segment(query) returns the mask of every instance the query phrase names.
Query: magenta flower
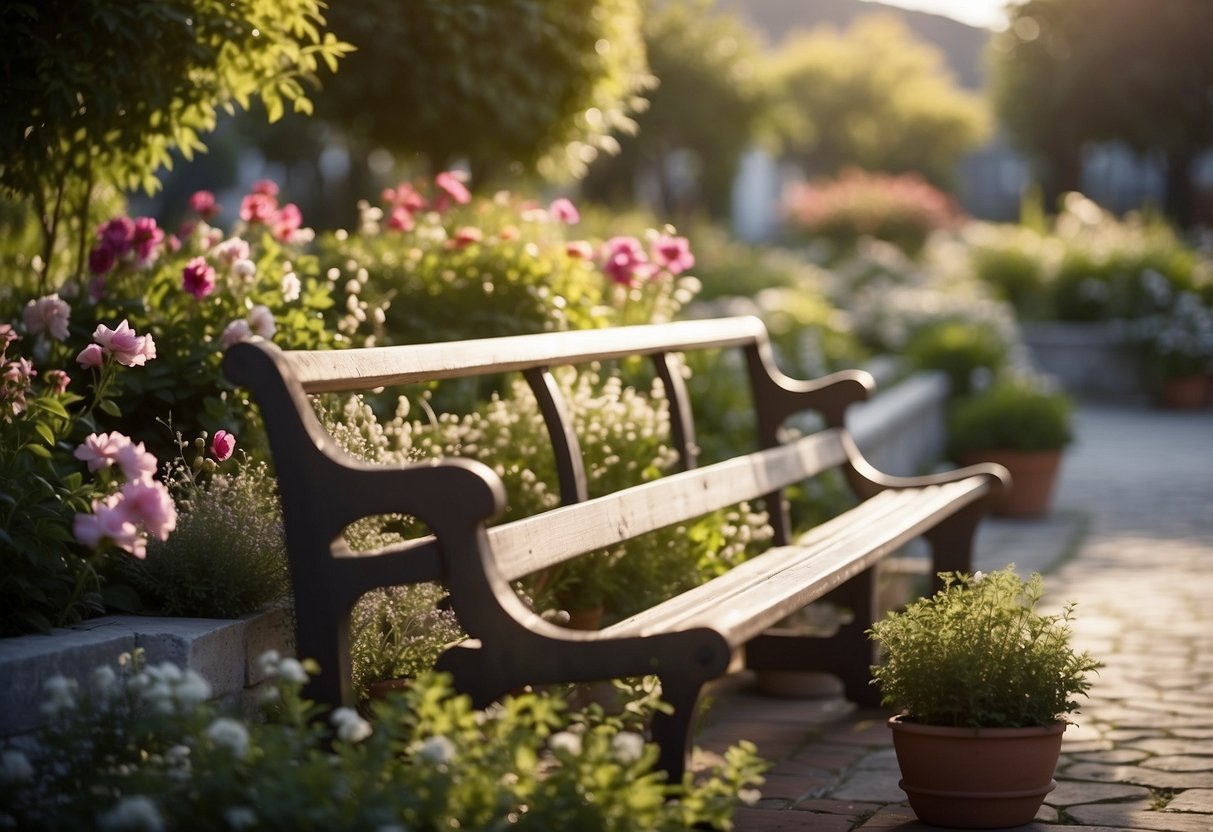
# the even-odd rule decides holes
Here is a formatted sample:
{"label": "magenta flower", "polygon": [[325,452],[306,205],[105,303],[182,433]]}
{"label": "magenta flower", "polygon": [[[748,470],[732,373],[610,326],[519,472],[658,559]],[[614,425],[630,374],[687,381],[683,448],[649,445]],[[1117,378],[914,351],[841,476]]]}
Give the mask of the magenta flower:
{"label": "magenta flower", "polygon": [[423,196],[409,183],[401,183],[395,188],[388,188],[383,191],[382,198],[388,204],[404,208],[407,212],[414,213],[423,210],[426,206],[426,202]]}
{"label": "magenta flower", "polygon": [[133,239],[133,245],[137,266],[144,267],[154,261],[158,255],[157,248],[165,239],[164,231],[158,227],[154,218],[148,217],[140,217],[135,220]]}
{"label": "magenta flower", "polygon": [[576,207],[569,199],[561,197],[554,200],[549,207],[549,214],[554,220],[570,225],[574,225],[578,223],[580,219],[579,213]]}
{"label": "magenta flower", "polygon": [[95,275],[103,275],[112,269],[116,263],[117,255],[115,251],[109,244],[102,241],[94,246],[90,251],[88,261],[90,271]]}
{"label": "magenta flower", "polygon": [[110,248],[116,256],[121,257],[129,252],[134,242],[135,228],[135,221],[126,216],[111,219],[101,226],[98,231],[100,243]]}
{"label": "magenta flower", "polygon": [[94,368],[101,367],[104,362],[105,353],[102,347],[94,343],[88,345],[77,355],[76,360],[83,368]]}
{"label": "magenta flower", "polygon": [[29,301],[23,309],[23,320],[28,332],[35,335],[44,331],[48,332],[51,337],[59,341],[65,341],[69,334],[68,326],[70,315],[70,306],[55,293],[36,300]]}
{"label": "magenta flower", "polygon": [[[114,357],[117,362],[125,366],[144,366],[147,360],[156,358],[156,349],[151,334],[140,336],[128,325],[127,320],[123,319],[117,328],[112,330],[104,325],[99,325],[93,335],[94,341]],[[83,363],[87,349],[76,359],[86,366],[98,366]]]}
{"label": "magenta flower", "polygon": [[234,451],[236,443],[235,437],[230,433],[224,430],[218,430],[212,439],[210,450],[215,459],[220,462],[225,461],[231,457]]}
{"label": "magenta flower", "polygon": [[647,271],[644,267],[648,265],[648,258],[641,244],[637,238],[629,236],[617,236],[608,240],[604,247],[603,260],[603,270],[612,281],[618,284],[628,286],[632,285],[636,275],[647,276]]}
{"label": "magenta flower", "polygon": [[662,233],[653,241],[651,250],[653,259],[657,265],[676,275],[694,266],[695,259],[689,248],[689,243],[686,237],[678,237],[668,234]]}
{"label": "magenta flower", "polygon": [[204,257],[199,256],[194,258],[187,263],[183,270],[183,290],[200,300],[211,294],[215,287],[215,272]]}
{"label": "magenta flower", "polygon": [[446,211],[452,203],[459,204],[467,204],[471,199],[471,193],[461,180],[460,175],[453,171],[445,171],[435,176],[435,183],[440,192],[436,196],[434,209],[440,212]]}
{"label": "magenta flower", "polygon": [[221,206],[216,202],[214,194],[210,191],[206,190],[200,190],[191,195],[188,202],[190,209],[199,215],[204,219],[211,219],[220,212]]}
{"label": "magenta flower", "polygon": [[414,214],[402,205],[392,207],[387,226],[391,229],[401,231],[411,231],[415,226]]}

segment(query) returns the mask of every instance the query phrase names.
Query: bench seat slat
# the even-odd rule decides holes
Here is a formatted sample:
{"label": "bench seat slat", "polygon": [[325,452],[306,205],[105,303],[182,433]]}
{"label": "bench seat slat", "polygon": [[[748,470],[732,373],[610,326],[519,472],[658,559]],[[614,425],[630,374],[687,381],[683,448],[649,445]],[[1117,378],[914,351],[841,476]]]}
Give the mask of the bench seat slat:
{"label": "bench seat slat", "polygon": [[671,351],[741,346],[765,337],[765,327],[756,317],[681,321],[653,326],[641,326],[535,334],[466,341],[344,350],[286,351],[282,356],[307,393],[346,391],[505,372],[547,366],[562,366]]}
{"label": "bench seat slat", "polygon": [[833,428],[772,448],[689,471],[680,472],[624,491],[563,507],[488,530],[498,570],[506,580],[514,580],[586,552],[618,544],[639,535],[745,501],[758,498],[845,463],[846,451],[841,429]]}
{"label": "bench seat slat", "polygon": [[720,633],[734,645],[742,644],[811,601],[817,599],[918,534],[924,526],[934,524],[940,515],[976,500],[988,491],[988,481],[974,477],[943,485],[884,492],[809,532],[793,545],[776,548],[738,566],[719,577],[602,631],[603,637],[633,636],[705,626]]}

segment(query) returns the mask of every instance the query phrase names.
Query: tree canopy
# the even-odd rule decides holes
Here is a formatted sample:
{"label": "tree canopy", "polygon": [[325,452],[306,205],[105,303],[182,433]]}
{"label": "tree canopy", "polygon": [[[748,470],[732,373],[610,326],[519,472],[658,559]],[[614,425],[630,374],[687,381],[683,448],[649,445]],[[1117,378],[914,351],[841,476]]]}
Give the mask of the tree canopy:
{"label": "tree canopy", "polygon": [[548,174],[581,169],[601,151],[614,149],[613,131],[632,127],[631,116],[644,102],[639,98],[649,79],[641,33],[638,0],[471,0],[455,3],[444,0],[348,0],[332,4],[328,14],[333,31],[359,48],[318,101],[316,113],[366,144],[402,155],[420,153],[435,167],[459,159],[469,162],[478,176],[518,165]]}
{"label": "tree canopy", "polygon": [[816,174],[830,174],[850,166],[890,172],[918,171],[939,186],[950,186],[957,160],[987,136],[989,118],[982,99],[958,87],[937,48],[916,39],[902,23],[892,16],[874,15],[859,18],[843,32],[828,26],[788,37],[771,60],[771,71],[780,95],[781,117],[791,154]]}
{"label": "tree canopy", "polygon": [[[658,85],[649,95],[649,107],[637,117],[637,133],[622,137],[620,155],[602,158],[592,166],[582,190],[595,198],[634,199],[633,184],[639,174],[659,184],[663,212],[671,215],[688,206],[683,199],[721,215],[728,210],[732,182],[742,151],[753,141],[768,102],[760,70],[760,49],[756,35],[736,18],[712,11],[710,0],[678,3],[648,3],[643,28],[648,59]],[[675,157],[689,162],[697,193],[676,195],[668,180]]]}
{"label": "tree canopy", "polygon": [[1081,147],[1089,141],[1122,141],[1137,151],[1162,151],[1168,162],[1168,212],[1183,223],[1190,215],[1190,167],[1193,159],[1213,142],[1213,4],[1204,0],[1031,0],[1012,7],[1011,26],[991,43],[994,105],[1016,144],[1033,158],[1050,198],[1080,186]]}

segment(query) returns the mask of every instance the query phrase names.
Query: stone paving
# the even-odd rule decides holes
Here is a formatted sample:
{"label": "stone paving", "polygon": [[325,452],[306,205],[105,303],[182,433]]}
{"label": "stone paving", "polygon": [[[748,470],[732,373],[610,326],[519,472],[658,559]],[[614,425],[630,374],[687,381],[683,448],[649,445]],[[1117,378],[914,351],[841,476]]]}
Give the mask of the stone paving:
{"label": "stone paving", "polygon": [[[1043,571],[1051,605],[1076,600],[1075,643],[1105,663],[1076,722],[1067,732],[1056,777],[1058,785],[1027,830],[1210,832],[1213,828],[1213,411],[1185,413],[1107,406],[1083,406],[1077,414],[1077,442],[1067,451],[1051,517],[1041,520],[989,520],[979,537],[976,568],[992,569],[1013,561],[1021,572]],[[752,740],[772,765],[758,803],[736,812],[737,831],[814,830],[821,832],[911,832],[935,828],[917,822],[897,784],[899,776],[883,711],[856,710],[839,698],[787,699],[760,695],[743,672],[718,689],[697,740],[702,761],[741,737]]]}

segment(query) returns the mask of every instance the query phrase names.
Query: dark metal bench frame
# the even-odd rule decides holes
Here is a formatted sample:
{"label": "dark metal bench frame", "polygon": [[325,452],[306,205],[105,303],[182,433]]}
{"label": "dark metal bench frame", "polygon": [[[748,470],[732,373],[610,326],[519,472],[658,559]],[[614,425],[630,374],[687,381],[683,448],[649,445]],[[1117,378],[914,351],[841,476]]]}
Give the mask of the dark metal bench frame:
{"label": "dark metal bench frame", "polygon": [[[327,351],[283,351],[261,340],[234,345],[223,359],[227,377],[253,391],[266,424],[282,500],[296,615],[296,650],[322,666],[306,693],[321,702],[353,704],[349,657],[349,614],[358,597],[377,587],[429,581],[441,581],[470,640],[447,651],[438,662],[479,708],[523,685],[586,681],[656,674],[673,712],[656,716],[651,732],[661,748],[660,764],[677,780],[685,769],[696,702],[704,684],[726,673],[735,652],[744,647],[750,666],[826,670],[841,677],[847,697],[862,704],[878,704],[868,679],[874,651],[864,631],[874,619],[875,565],[919,535],[931,544],[934,571],[969,569],[975,526],[1010,481],[1004,468],[986,464],[928,477],[890,477],[866,463],[844,426],[846,408],[869,395],[875,384],[865,371],[841,371],[815,381],[792,380],[775,368],[765,326],[756,318],[740,317],[408,346]],[[337,447],[316,416],[307,395],[508,372],[521,371],[539,401],[555,450],[563,505],[539,515],[489,527],[506,502],[496,473],[476,461],[456,458],[398,467],[372,465],[352,458]],[[563,561],[744,500],[764,499],[776,532],[771,549],[718,578],[603,630],[587,632],[565,629],[541,618],[515,595],[511,581]],[[684,470],[604,497],[589,499],[578,439],[552,371],[554,367],[648,355],[666,388],[673,436]],[[757,418],[760,450],[698,468],[690,401],[679,369],[682,352],[723,348],[743,351]],[[861,503],[793,541],[783,488],[838,467]],[[373,553],[352,553],[340,535],[359,518],[392,513],[416,516],[433,535]],[[765,634],[774,623],[822,597],[850,608],[854,618],[831,638],[808,640]],[[785,442],[783,426],[789,416],[807,409],[822,414],[824,430]]]}

